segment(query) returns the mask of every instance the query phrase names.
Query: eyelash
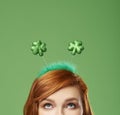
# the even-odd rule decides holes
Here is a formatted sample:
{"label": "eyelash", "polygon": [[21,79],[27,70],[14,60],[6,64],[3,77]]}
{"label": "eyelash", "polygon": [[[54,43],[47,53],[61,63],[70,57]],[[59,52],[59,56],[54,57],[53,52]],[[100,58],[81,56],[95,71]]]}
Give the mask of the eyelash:
{"label": "eyelash", "polygon": [[73,103],[68,103],[66,106],[66,108],[71,109],[76,109],[77,108],[77,104]]}
{"label": "eyelash", "polygon": [[[69,104],[65,105],[65,108],[70,109],[75,109],[79,106],[77,104],[73,103],[67,103]],[[53,108],[54,106],[50,103],[45,103],[45,105],[44,103],[42,107],[45,109],[48,109],[49,110]]]}
{"label": "eyelash", "polygon": [[45,103],[43,106],[44,109],[52,109],[53,107],[54,106],[50,103]]}

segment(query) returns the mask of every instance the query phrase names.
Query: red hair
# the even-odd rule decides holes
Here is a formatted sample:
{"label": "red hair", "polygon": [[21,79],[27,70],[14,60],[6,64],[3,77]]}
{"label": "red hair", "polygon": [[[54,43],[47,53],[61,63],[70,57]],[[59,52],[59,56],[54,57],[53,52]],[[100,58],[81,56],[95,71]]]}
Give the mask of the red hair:
{"label": "red hair", "polygon": [[83,80],[77,75],[76,75],[73,73],[69,71],[65,70],[52,70],[54,71],[50,71],[44,74],[43,76],[36,79],[35,80],[32,85],[28,98],[24,107],[24,115],[38,115],[39,101],[41,101],[45,99],[50,96],[50,95],[54,93],[62,88],[70,86],[74,86],[78,88],[80,92],[80,95],[82,99],[83,111],[83,115],[93,115],[89,104],[87,93],[87,87]]}

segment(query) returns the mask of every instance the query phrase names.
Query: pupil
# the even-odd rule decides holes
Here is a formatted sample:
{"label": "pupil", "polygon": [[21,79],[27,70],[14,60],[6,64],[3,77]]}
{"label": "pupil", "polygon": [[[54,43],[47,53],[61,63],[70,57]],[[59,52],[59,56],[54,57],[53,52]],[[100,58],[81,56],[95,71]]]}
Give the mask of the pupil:
{"label": "pupil", "polygon": [[74,106],[74,104],[70,103],[69,105],[72,109]]}
{"label": "pupil", "polygon": [[50,108],[51,106],[51,104],[46,104],[45,106],[46,108]]}

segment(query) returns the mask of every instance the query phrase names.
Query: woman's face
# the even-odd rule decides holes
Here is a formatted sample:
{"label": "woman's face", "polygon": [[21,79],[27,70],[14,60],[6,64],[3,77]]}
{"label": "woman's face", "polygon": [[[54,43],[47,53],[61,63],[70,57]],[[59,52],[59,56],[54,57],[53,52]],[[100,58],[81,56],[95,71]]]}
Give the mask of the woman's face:
{"label": "woman's face", "polygon": [[44,100],[40,102],[39,107],[38,113],[40,113],[37,115],[83,115],[83,111],[82,104],[79,91],[76,87],[70,87],[72,86],[61,89],[53,94],[49,96],[49,97]]}

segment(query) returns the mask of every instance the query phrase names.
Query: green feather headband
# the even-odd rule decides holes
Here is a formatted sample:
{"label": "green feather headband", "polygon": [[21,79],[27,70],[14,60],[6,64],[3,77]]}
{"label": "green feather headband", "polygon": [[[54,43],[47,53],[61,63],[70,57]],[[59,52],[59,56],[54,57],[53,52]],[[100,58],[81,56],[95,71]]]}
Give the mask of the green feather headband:
{"label": "green feather headband", "polygon": [[73,73],[76,73],[75,65],[74,67],[72,64],[64,62],[60,62],[58,63],[54,63],[49,65],[42,69],[38,75],[38,77],[40,77],[46,73],[50,71],[57,70],[65,70],[69,71]]}

